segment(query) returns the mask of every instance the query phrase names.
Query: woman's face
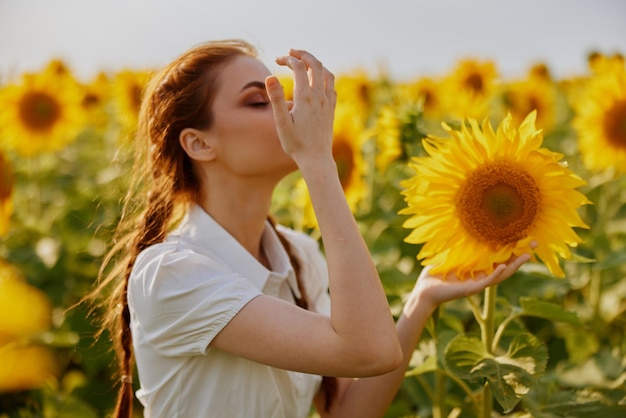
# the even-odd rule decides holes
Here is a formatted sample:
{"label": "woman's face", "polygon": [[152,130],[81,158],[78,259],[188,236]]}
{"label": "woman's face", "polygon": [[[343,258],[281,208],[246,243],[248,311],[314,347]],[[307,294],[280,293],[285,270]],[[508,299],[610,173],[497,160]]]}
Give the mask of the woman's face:
{"label": "woman's face", "polygon": [[292,159],[285,154],[280,144],[274,122],[272,108],[265,89],[264,80],[271,73],[258,59],[246,56],[241,56],[234,59],[222,69],[219,81],[220,85],[218,89],[212,106],[213,120],[212,125],[206,132],[216,150],[216,163],[235,174],[242,176],[268,176],[279,179],[297,168]]}

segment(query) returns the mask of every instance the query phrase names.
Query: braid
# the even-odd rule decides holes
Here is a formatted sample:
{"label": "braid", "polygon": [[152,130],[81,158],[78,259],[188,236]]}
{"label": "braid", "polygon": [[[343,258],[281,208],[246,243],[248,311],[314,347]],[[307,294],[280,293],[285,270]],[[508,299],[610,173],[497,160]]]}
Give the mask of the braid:
{"label": "braid", "polygon": [[133,240],[130,252],[122,280],[114,293],[117,301],[117,323],[113,337],[113,341],[118,357],[118,365],[121,377],[121,382],[113,418],[128,418],[132,416],[134,398],[132,380],[134,361],[132,345],[132,336],[130,328],[130,314],[127,295],[128,281],[136,258],[141,251],[150,246],[164,240],[173,212],[173,204],[170,194],[156,188],[149,196],[148,205],[142,217],[142,221]]}
{"label": "braid", "polygon": [[299,291],[301,296],[299,297],[294,296],[295,301],[297,306],[308,310],[309,306],[308,299],[305,286],[303,285],[300,272],[301,267],[300,262],[293,252],[291,246],[291,244],[281,232],[277,230],[275,220],[271,217],[267,218],[287,253],[291,264],[294,270]]}
{"label": "braid", "polygon": [[[293,252],[291,244],[281,232],[277,229],[275,220],[270,216],[268,219],[288,255],[296,276],[298,288],[301,296],[300,298],[294,297],[296,300],[296,305],[305,309],[309,308],[307,293],[300,274],[301,270],[300,262]],[[324,407],[325,411],[328,411],[337,394],[337,377],[323,376],[321,387],[325,395],[325,402]]]}

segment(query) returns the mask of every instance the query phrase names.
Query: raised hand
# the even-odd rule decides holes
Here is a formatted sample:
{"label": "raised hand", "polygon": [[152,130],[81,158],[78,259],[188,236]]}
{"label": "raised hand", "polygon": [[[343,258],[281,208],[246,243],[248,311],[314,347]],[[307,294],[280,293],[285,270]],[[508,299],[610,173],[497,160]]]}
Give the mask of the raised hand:
{"label": "raised hand", "polygon": [[332,142],[334,111],[336,102],[336,94],[334,90],[334,75],[328,70],[310,53],[300,50],[290,50],[289,55],[280,57],[276,59],[277,64],[289,67],[294,72],[294,99],[293,104],[285,102],[284,92],[276,76],[269,76],[266,80],[266,87],[272,106],[278,134],[284,150],[299,164],[305,160],[310,159],[314,160],[320,157],[332,157]]}

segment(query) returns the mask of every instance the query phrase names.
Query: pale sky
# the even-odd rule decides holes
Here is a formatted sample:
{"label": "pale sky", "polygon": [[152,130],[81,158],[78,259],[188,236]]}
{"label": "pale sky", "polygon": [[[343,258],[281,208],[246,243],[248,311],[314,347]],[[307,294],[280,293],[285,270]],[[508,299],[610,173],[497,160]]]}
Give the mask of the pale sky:
{"label": "pale sky", "polygon": [[358,68],[364,68],[374,74],[384,67],[395,78],[408,78],[420,75],[436,75],[450,70],[458,59],[471,57],[494,60],[503,77],[522,76],[531,65],[538,61],[545,62],[556,76],[563,77],[586,72],[586,55],[593,50],[608,54],[618,52],[626,55],[626,0],[317,0],[311,1],[281,0],[0,0],[0,80],[25,71],[37,70],[53,57],[63,58],[79,77],[89,77],[99,70],[112,71],[125,67],[138,68],[161,66],[185,50],[206,40],[236,37],[246,39],[259,48],[263,61],[274,71],[273,57],[284,54],[290,47],[308,49],[316,55],[336,74]]}

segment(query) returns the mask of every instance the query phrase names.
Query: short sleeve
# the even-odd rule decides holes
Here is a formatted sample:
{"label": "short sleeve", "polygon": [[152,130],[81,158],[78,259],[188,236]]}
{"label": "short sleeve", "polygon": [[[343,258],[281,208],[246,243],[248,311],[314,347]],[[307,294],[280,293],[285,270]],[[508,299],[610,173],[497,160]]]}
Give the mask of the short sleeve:
{"label": "short sleeve", "polygon": [[149,345],[160,354],[167,356],[181,356],[205,354],[211,341],[248,302],[262,293],[252,283],[210,257],[190,250],[183,250],[162,244],[150,248],[139,256],[129,280],[128,296],[133,338]]}

